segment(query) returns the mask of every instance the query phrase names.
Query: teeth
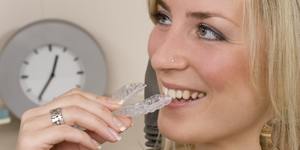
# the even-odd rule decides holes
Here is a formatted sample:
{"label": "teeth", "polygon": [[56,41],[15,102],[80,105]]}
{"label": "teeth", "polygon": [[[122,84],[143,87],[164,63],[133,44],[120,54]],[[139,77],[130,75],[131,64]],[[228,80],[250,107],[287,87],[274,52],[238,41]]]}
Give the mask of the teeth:
{"label": "teeth", "polygon": [[164,87],[163,88],[164,95],[168,95],[168,89]]}
{"label": "teeth", "polygon": [[173,102],[178,102],[178,100],[176,99],[172,99]]}
{"label": "teeth", "polygon": [[193,99],[193,100],[202,98],[202,97],[206,96],[206,93],[202,92],[198,93],[199,92],[194,92],[191,94],[192,93],[188,90],[184,90],[182,93],[182,90],[167,89],[166,87],[163,87],[163,91],[164,95],[168,95],[169,96],[174,100],[171,101],[178,102],[177,98],[178,99],[184,99],[179,101],[191,101],[190,97],[191,98]]}
{"label": "teeth", "polygon": [[183,99],[187,99],[186,100],[190,98],[190,91],[186,90],[183,92]]}
{"label": "teeth", "polygon": [[182,91],[178,90],[176,94],[177,99],[178,98],[182,98]]}
{"label": "teeth", "polygon": [[196,92],[191,95],[191,96],[193,99],[197,99],[198,95],[198,92]]}
{"label": "teeth", "polygon": [[203,93],[200,93],[198,96],[198,98],[201,98],[205,96],[207,94]]}
{"label": "teeth", "polygon": [[176,98],[175,91],[176,90],[170,89],[169,92],[169,96],[173,99],[175,99]]}

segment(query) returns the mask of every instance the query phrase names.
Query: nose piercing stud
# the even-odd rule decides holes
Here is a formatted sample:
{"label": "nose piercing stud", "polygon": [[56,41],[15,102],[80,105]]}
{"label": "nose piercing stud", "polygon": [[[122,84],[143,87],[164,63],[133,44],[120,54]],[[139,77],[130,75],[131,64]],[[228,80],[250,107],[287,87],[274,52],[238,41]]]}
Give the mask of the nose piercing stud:
{"label": "nose piercing stud", "polygon": [[172,58],[171,62],[173,63],[174,61]]}

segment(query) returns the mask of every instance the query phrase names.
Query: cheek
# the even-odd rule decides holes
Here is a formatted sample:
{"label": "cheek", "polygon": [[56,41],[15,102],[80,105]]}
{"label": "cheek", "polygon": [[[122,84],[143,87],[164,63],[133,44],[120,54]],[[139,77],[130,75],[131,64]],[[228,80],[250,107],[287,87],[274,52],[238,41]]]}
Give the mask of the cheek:
{"label": "cheek", "polygon": [[195,66],[197,70],[206,84],[209,89],[208,94],[210,97],[211,102],[209,107],[211,114],[215,114],[220,120],[230,121],[234,124],[235,121],[239,122],[240,119],[233,121],[235,117],[238,118],[247,118],[246,120],[251,120],[256,117],[250,118],[246,117],[249,115],[245,115],[253,110],[262,111],[255,107],[260,104],[257,99],[257,94],[253,85],[251,81],[250,73],[249,60],[249,56],[245,54],[245,49],[237,48],[233,49],[216,53],[211,51],[210,54],[204,55],[209,57],[203,58],[196,63],[200,64],[203,63],[204,65]]}
{"label": "cheek", "polygon": [[[202,52],[202,54],[197,56],[203,56],[202,58],[198,59],[194,59],[196,65],[194,66],[199,73],[203,79],[209,86],[211,88],[216,91],[223,91],[225,87],[226,88],[233,88],[233,86],[237,86],[241,81],[244,85],[246,81],[247,86],[250,80],[249,71],[249,63],[248,61],[249,57],[248,57],[243,53],[241,49],[231,50],[230,52],[221,50],[213,51]],[[235,52],[232,51],[237,51]]]}

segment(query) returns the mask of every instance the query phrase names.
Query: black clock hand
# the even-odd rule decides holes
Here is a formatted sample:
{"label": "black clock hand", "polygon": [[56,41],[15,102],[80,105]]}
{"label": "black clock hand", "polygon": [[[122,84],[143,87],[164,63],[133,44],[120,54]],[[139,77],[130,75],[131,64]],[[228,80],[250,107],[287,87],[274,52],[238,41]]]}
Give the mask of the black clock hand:
{"label": "black clock hand", "polygon": [[55,72],[58,59],[58,55],[55,56],[54,64],[52,70],[52,71],[48,80],[46,84],[40,94],[38,98],[39,98],[39,102],[40,101],[42,100],[42,96],[44,93],[50,82],[55,75]]}

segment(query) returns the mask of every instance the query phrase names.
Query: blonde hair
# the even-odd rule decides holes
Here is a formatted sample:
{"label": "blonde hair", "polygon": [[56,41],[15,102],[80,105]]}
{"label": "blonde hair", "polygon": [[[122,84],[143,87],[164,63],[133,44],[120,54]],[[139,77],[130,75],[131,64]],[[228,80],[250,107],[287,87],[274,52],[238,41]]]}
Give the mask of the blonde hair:
{"label": "blonde hair", "polygon": [[[274,144],[277,147],[281,150],[298,150],[300,141],[299,123],[300,89],[300,35],[300,0],[244,0],[244,33],[247,35],[250,52],[251,79],[258,92],[263,98],[267,100],[274,111],[274,117],[281,121],[272,122],[271,127],[274,128],[272,136],[273,141],[267,140],[261,140],[262,149],[271,149]],[[193,146],[189,145],[182,145],[165,138],[163,141],[163,150],[169,150],[184,146],[187,149],[193,149]],[[158,0],[148,0],[149,15],[157,13]]]}

